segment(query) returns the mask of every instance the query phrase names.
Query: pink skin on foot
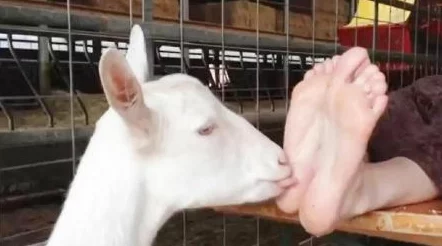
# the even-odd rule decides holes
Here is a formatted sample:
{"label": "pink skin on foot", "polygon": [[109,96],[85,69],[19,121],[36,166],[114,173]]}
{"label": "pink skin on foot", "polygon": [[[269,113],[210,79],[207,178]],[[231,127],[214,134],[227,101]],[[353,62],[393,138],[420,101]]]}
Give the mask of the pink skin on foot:
{"label": "pink skin on foot", "polygon": [[289,162],[292,165],[293,173],[298,181],[296,185],[292,186],[281,196],[276,200],[277,204],[282,211],[289,213],[296,212],[298,208],[303,194],[314,173],[314,162],[315,164],[314,154],[318,148],[320,132],[319,110],[322,106],[327,88],[327,80],[333,68],[332,60],[328,59],[322,64],[317,64],[305,74],[304,79],[292,90],[292,97],[285,127],[284,141],[283,146]]}
{"label": "pink skin on foot", "polygon": [[346,52],[338,62],[333,73],[323,108],[324,115],[322,136],[319,153],[320,163],[303,199],[300,210],[300,216],[301,222],[305,229],[312,234],[319,236],[332,232],[338,222],[351,216],[353,200],[357,198],[357,191],[360,187],[359,179],[362,162],[366,149],[367,143],[377,121],[385,109],[387,102],[385,77],[373,66],[367,66],[355,79],[351,79],[355,74],[362,61],[366,60],[368,56],[366,50],[359,48],[353,48]]}
{"label": "pink skin on foot", "polygon": [[[318,162],[317,157],[322,126],[322,113],[320,112],[323,105],[328,83],[335,68],[341,58],[340,56],[334,56],[331,60],[327,58],[324,63],[315,65],[314,68],[306,72],[303,80],[293,89],[291,103],[285,127],[284,142],[284,149],[289,161],[293,168],[293,175],[296,175],[297,183],[288,189],[277,199],[276,203],[281,210],[287,213],[292,213],[297,212],[302,201],[302,197],[315,173],[315,164]],[[356,75],[371,63],[367,55],[366,59],[360,61],[358,64]]]}

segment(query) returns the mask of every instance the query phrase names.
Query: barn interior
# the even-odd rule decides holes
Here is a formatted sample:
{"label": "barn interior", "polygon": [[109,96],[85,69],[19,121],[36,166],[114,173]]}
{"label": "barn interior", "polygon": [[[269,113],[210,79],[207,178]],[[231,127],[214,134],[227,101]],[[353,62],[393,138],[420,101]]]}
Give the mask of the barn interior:
{"label": "barn interior", "polygon": [[[315,64],[356,45],[367,48],[372,59],[386,75],[390,92],[408,85],[422,77],[442,73],[442,1],[428,0],[284,0],[229,0],[221,1],[199,0],[0,0],[0,245],[29,245],[46,241],[59,212],[63,199],[94,128],[94,124],[109,107],[101,88],[97,67],[102,51],[110,46],[126,51],[130,28],[135,23],[140,23],[146,35],[152,80],[163,75],[175,73],[186,73],[199,79],[227,106],[251,122],[274,141],[281,145],[291,89],[302,79],[303,74]],[[437,236],[428,232],[425,239],[416,239],[409,233],[383,237],[397,241],[381,240],[376,233],[367,236],[340,232],[323,239],[313,239],[302,228],[284,220],[258,218],[256,210],[242,214],[235,209],[233,214],[208,208],[175,215],[164,227],[154,245],[321,245],[325,242],[333,242],[337,245],[357,244],[362,245],[442,245],[442,233],[439,227]],[[433,224],[442,226],[442,217],[436,216]],[[442,211],[442,203],[435,202],[436,210]]]}

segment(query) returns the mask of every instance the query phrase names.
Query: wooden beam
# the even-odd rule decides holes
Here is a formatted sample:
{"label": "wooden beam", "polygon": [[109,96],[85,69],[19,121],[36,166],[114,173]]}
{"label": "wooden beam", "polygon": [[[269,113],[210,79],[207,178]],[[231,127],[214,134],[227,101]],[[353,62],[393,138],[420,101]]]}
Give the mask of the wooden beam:
{"label": "wooden beam", "polygon": [[[442,200],[423,203],[372,212],[341,223],[338,227],[338,230],[370,236],[383,238],[405,242],[416,243],[433,246],[438,246],[442,245]],[[299,223],[299,217],[295,214],[286,214],[279,210],[273,202],[227,207],[219,207],[213,208],[217,211],[231,214],[256,216],[276,221],[294,223]]]}

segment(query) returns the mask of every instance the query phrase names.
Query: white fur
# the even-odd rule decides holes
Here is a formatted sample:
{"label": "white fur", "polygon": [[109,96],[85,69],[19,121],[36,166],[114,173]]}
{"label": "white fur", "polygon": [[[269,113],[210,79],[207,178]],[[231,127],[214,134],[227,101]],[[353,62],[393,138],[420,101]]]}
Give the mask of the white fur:
{"label": "white fur", "polygon": [[[277,162],[282,150],[243,118],[230,111],[197,79],[183,74],[172,74],[146,84],[147,64],[144,36],[140,27],[135,25],[131,32],[129,49],[126,58],[116,50],[110,49],[103,53],[99,67],[101,80],[110,108],[97,122],[95,131],[85,152],[69,191],[62,211],[48,242],[48,246],[138,246],[147,246],[151,244],[158,230],[173,213],[183,209],[257,202],[273,198],[281,193],[281,188],[275,183],[290,176],[290,168]],[[214,128],[210,135],[199,134],[203,128]],[[116,97],[126,91],[127,97]]]}

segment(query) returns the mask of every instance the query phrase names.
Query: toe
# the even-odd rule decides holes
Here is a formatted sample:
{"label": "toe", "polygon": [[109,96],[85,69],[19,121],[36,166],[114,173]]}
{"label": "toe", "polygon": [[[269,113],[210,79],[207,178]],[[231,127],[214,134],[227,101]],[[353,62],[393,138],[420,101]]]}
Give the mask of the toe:
{"label": "toe", "polygon": [[366,49],[358,47],[353,47],[344,53],[337,62],[334,71],[334,78],[333,83],[339,84],[346,83],[352,81],[355,75],[357,70],[369,60],[368,54]]}
{"label": "toe", "polygon": [[373,64],[370,64],[360,73],[353,82],[355,84],[359,86],[364,87],[368,84],[371,84],[371,78],[376,74],[380,71],[379,70],[377,66]]}
{"label": "toe", "polygon": [[332,61],[334,68],[336,66],[340,58],[340,55],[336,55],[332,57]]}
{"label": "toe", "polygon": [[326,74],[330,74],[333,72],[334,64],[333,66],[333,61],[329,58],[327,58],[324,63],[325,71]]}
{"label": "toe", "polygon": [[311,69],[309,70],[304,74],[304,78],[302,79],[307,80],[308,80],[313,76],[315,75],[315,70]]}
{"label": "toe", "polygon": [[372,86],[368,83],[366,83],[362,85],[363,91],[369,95],[370,94],[372,94]]}
{"label": "toe", "polygon": [[315,70],[316,74],[321,74],[325,72],[325,65],[322,63],[317,63],[319,64],[315,64],[313,69]]}
{"label": "toe", "polygon": [[370,59],[369,58],[367,53],[367,58],[363,60],[363,61],[357,69],[355,73],[355,76],[359,76],[371,63]]}
{"label": "toe", "polygon": [[376,96],[374,99],[372,109],[374,116],[376,120],[379,119],[384,112],[388,102],[388,96],[384,95],[379,95],[381,96]]}

